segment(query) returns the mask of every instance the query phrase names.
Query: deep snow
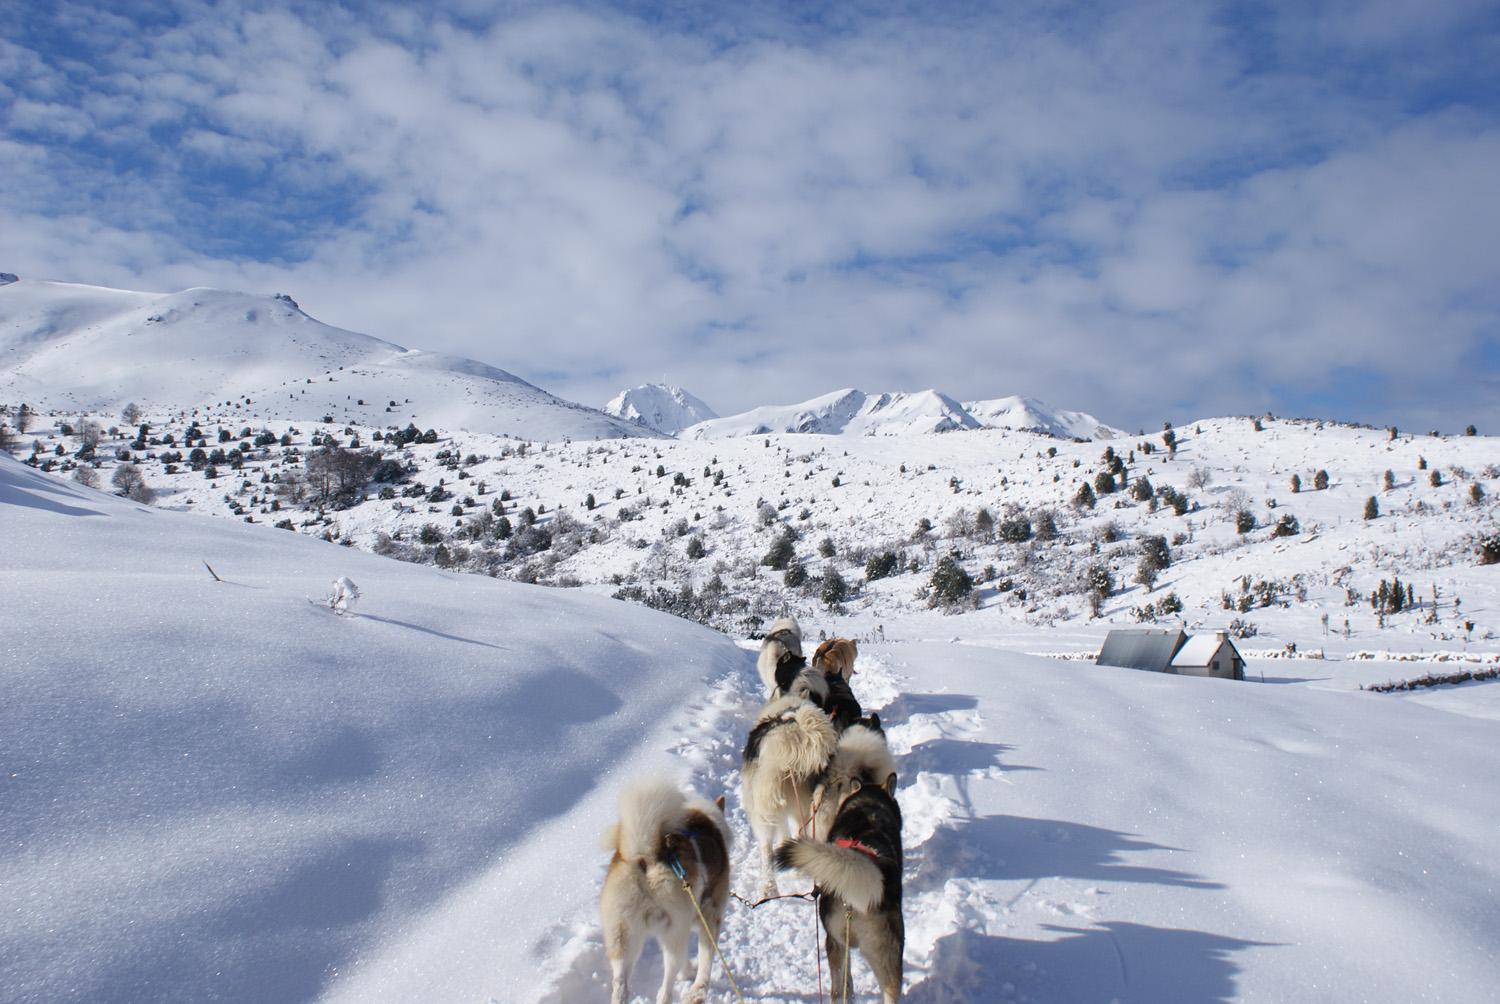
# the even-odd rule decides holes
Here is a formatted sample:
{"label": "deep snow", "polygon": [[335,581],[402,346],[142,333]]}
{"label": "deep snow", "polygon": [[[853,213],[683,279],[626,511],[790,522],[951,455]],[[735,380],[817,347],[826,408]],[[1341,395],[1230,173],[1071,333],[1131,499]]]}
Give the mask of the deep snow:
{"label": "deep snow", "polygon": [[[727,790],[737,839],[735,888],[748,895],[758,876],[737,792],[737,755],[758,697],[751,650],[698,627],[602,598],[408,566],[290,533],[183,513],[154,511],[46,477],[0,456],[7,699],[0,709],[1,981],[8,1001],[267,1000],[582,1002],[608,999],[594,900],[607,855],[596,846],[624,779],[645,770],[676,769],[709,796]],[[885,644],[864,641],[855,692],[889,722],[904,815],[910,1001],[1488,1001],[1500,937],[1495,841],[1500,778],[1493,742],[1496,683],[1403,695],[1361,694],[1344,672],[1379,671],[1376,663],[1251,658],[1252,684],[1165,677],[1025,654],[1071,644],[1062,634],[964,617],[891,623]],[[794,899],[729,913],[724,949],[751,1000],[808,1002],[816,988],[811,907]],[[360,584],[359,615],[341,618],[313,604],[339,574]],[[648,950],[639,985],[650,986],[655,954]],[[857,989],[872,991],[868,970],[856,964]],[[729,998],[721,972],[713,999]]]}

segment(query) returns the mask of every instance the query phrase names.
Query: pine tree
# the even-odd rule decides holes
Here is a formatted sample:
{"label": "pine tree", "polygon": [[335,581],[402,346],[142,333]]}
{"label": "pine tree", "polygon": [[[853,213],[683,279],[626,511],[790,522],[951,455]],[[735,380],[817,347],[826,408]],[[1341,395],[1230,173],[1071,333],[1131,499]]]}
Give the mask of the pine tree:
{"label": "pine tree", "polygon": [[1363,518],[1367,521],[1376,519],[1379,515],[1379,508],[1377,500],[1375,496],[1370,496],[1366,501],[1363,512]]}
{"label": "pine tree", "polygon": [[1329,475],[1325,469],[1319,469],[1314,476],[1314,488],[1317,490],[1327,490],[1329,483]]}
{"label": "pine tree", "polygon": [[1296,473],[1292,473],[1290,480],[1290,489],[1292,493],[1299,493],[1301,488],[1301,481],[1300,476]]}
{"label": "pine tree", "polygon": [[1082,482],[1072,502],[1076,508],[1085,508],[1093,509],[1096,504],[1096,497],[1094,491],[1087,482]]}

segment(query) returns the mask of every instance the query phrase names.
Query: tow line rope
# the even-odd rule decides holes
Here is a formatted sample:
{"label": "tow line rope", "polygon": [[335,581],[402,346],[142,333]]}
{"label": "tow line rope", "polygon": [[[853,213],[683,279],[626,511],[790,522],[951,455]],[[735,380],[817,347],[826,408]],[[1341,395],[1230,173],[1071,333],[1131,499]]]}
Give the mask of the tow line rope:
{"label": "tow line rope", "polygon": [[731,968],[726,960],[691,888],[685,869],[675,854],[669,856],[666,863],[678,878],[684,891],[693,905],[703,927],[703,934],[712,948],[721,965],[740,1004],[745,1004],[745,1000],[738,986]]}

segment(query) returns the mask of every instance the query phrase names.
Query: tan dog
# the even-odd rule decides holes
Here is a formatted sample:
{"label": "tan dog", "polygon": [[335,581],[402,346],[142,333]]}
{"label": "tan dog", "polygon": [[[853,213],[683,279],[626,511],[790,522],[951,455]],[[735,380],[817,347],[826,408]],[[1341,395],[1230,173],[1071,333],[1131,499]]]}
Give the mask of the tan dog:
{"label": "tan dog", "polygon": [[852,639],[834,638],[825,641],[819,645],[814,654],[812,662],[813,667],[828,673],[839,673],[847,683],[855,671],[855,662],[857,655],[857,643]]}
{"label": "tan dog", "polygon": [[709,987],[713,955],[697,913],[673,867],[680,867],[702,910],[711,937],[717,940],[730,889],[730,832],[723,816],[723,796],[713,803],[687,797],[671,781],[653,778],[628,786],[620,795],[619,822],[608,829],[603,842],[613,852],[600,900],[605,945],[612,972],[611,1004],[625,1004],[630,998],[628,982],[647,937],[655,937],[661,945],[664,974],[655,1004],[671,1004],[678,972],[685,974],[690,935],[698,933],[697,974],[684,999],[688,1004],[703,1004]]}

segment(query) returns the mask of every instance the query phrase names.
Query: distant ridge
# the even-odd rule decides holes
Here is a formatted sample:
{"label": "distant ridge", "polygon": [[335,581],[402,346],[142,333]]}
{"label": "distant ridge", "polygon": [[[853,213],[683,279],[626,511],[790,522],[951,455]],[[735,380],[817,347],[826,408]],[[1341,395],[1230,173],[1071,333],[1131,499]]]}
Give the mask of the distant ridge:
{"label": "distant ridge", "polygon": [[0,398],[53,410],[113,411],[132,400],[148,410],[189,410],[216,404],[263,418],[315,422],[323,418],[370,425],[406,425],[475,431],[535,440],[590,439],[658,435],[652,430],[557,397],[504,370],[475,360],[412,349],[369,336],[336,328],[309,317],[287,294],[261,295],[206,288],[162,294],[20,278],[0,285]]}
{"label": "distant ridge", "polygon": [[843,389],[792,405],[759,407],[739,414],[702,422],[680,432],[680,438],[705,439],[778,433],[879,436],[921,434],[984,428],[1010,428],[1038,432],[1063,438],[1111,438],[1119,433],[1083,412],[1057,410],[1035,399],[1015,397],[963,404],[936,390],[871,394],[857,389]]}

